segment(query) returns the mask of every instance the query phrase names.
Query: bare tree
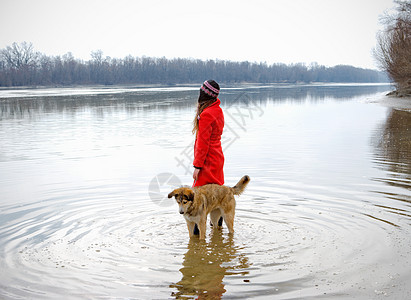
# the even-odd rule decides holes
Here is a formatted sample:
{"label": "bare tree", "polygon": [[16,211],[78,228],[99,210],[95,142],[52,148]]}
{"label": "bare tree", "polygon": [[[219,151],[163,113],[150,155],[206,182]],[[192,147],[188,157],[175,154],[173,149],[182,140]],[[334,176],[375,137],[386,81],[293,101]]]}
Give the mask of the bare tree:
{"label": "bare tree", "polygon": [[173,59],[148,57],[136,57],[128,56],[122,59],[103,57],[103,51],[99,50],[92,52],[90,61],[83,61],[75,58],[70,52],[61,56],[49,56],[35,52],[31,43],[14,44],[0,50],[0,86],[68,85],[75,84],[148,84],[152,83],[167,84],[190,83],[200,82],[206,78],[213,78],[225,83],[244,82],[263,83],[286,82],[382,82],[386,82],[386,78],[381,78],[383,73],[373,70],[360,69],[350,66],[343,66],[327,67],[314,64],[308,67],[304,64],[273,64],[246,62],[238,62],[219,60],[207,60],[177,58]]}
{"label": "bare tree", "polygon": [[94,64],[99,65],[101,65],[103,60],[103,51],[101,50],[95,50],[97,51],[92,51],[91,54],[92,59]]}
{"label": "bare tree", "polygon": [[8,46],[0,51],[0,55],[9,67],[13,68],[18,69],[35,66],[37,62],[38,56],[39,58],[39,53],[34,51],[32,43],[23,42],[18,45],[15,41],[12,46]]}
{"label": "bare tree", "polygon": [[396,84],[399,90],[405,90],[411,87],[411,1],[407,0],[405,1],[394,1],[397,5],[395,12],[390,14],[388,13],[381,18],[381,22],[385,25],[385,29],[377,34],[377,45],[374,49],[374,56],[379,64],[380,68],[385,71]]}

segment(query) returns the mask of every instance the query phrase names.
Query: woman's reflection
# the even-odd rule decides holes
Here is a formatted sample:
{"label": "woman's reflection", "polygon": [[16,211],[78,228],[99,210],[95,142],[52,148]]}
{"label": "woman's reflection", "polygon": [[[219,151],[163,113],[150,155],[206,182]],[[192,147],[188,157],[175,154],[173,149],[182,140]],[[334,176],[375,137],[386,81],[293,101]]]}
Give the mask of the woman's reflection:
{"label": "woman's reflection", "polygon": [[240,253],[235,245],[232,237],[224,237],[221,231],[214,231],[209,242],[202,242],[195,238],[190,239],[187,252],[184,256],[183,267],[179,270],[182,274],[182,279],[169,287],[179,290],[170,294],[177,299],[181,299],[192,296],[198,296],[198,299],[220,299],[225,292],[223,280],[225,275],[238,274],[248,274],[247,269],[250,265],[247,257]]}

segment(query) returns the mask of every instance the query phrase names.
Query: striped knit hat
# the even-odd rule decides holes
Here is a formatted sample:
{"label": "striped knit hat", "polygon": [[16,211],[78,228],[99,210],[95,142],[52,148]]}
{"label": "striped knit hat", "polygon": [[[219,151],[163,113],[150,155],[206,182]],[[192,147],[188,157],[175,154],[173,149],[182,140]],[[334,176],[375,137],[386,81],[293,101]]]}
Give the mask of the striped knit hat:
{"label": "striped knit hat", "polygon": [[[217,98],[220,90],[219,85],[213,80],[206,80],[201,87],[201,91],[202,90],[207,94],[212,97]],[[214,87],[215,86],[217,87]]]}

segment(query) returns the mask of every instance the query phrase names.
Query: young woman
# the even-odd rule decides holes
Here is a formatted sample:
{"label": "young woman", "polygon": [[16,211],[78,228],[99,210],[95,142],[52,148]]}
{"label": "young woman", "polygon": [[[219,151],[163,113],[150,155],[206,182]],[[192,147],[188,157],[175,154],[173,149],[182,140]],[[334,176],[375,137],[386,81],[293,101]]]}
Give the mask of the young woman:
{"label": "young woman", "polygon": [[221,137],[224,125],[224,117],[222,109],[220,107],[220,100],[217,98],[220,90],[218,83],[213,80],[207,80],[201,85],[196,115],[194,121],[193,133],[196,137],[194,148],[194,167],[193,178],[194,180],[193,187],[212,183],[222,185],[224,184],[224,175],[223,171],[224,161],[224,157],[221,144]]}

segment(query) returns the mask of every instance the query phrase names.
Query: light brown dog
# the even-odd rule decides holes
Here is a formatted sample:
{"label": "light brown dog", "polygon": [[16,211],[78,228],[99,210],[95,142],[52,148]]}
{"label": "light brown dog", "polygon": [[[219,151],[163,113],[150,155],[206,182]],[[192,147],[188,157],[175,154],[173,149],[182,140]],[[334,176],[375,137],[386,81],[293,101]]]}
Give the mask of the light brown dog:
{"label": "light brown dog", "polygon": [[250,180],[250,177],[246,175],[233,187],[222,186],[215,184],[210,184],[194,188],[182,187],[174,190],[168,194],[168,199],[174,196],[179,206],[179,210],[180,214],[183,214],[186,221],[190,237],[194,236],[195,225],[197,224],[199,231],[199,239],[205,239],[207,218],[207,215],[210,214],[212,227],[216,228],[220,225],[218,223],[221,215],[231,235],[234,231],[233,224],[234,226],[235,206],[236,204],[234,195],[240,195],[244,190]]}

